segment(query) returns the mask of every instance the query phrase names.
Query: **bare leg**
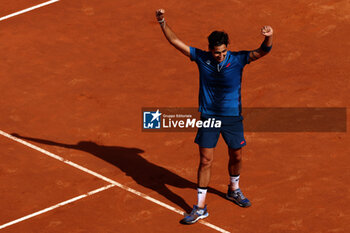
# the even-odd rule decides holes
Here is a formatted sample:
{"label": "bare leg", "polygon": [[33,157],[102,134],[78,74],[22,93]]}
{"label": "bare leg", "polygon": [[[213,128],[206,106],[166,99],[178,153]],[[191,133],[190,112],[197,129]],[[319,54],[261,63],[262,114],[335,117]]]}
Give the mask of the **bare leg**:
{"label": "bare leg", "polygon": [[[211,168],[214,155],[214,148],[207,148],[199,147],[200,157],[200,162],[198,170],[198,177],[197,175],[198,184],[197,182],[198,187],[206,188],[209,184],[211,175]],[[204,208],[205,204],[205,199],[203,200],[199,200],[198,205],[199,208]]]}
{"label": "bare leg", "polygon": [[[242,148],[236,149],[228,148],[229,156],[229,162],[228,167],[229,175],[231,176],[235,176],[240,175],[240,172],[242,164]],[[231,188],[232,189],[233,189],[232,185]]]}
{"label": "bare leg", "polygon": [[200,157],[200,162],[198,170],[198,187],[207,187],[209,184],[210,179],[211,169],[214,153],[214,148],[205,148],[199,147]]}

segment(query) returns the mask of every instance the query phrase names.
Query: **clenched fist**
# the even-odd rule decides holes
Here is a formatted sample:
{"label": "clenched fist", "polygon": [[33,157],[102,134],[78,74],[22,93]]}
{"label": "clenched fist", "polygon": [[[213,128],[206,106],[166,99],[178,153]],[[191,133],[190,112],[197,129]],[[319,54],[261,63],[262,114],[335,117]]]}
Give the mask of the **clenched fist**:
{"label": "clenched fist", "polygon": [[162,21],[164,19],[164,15],[165,11],[164,9],[158,9],[156,12],[156,17],[158,21]]}
{"label": "clenched fist", "polygon": [[265,36],[272,36],[273,34],[273,30],[271,26],[263,26],[261,30],[261,34]]}

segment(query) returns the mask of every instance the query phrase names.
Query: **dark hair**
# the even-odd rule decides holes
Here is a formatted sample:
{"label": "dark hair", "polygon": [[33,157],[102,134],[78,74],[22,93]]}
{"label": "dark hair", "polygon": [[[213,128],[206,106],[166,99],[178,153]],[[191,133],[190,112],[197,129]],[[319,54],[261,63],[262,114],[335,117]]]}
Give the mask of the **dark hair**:
{"label": "dark hair", "polygon": [[223,31],[213,31],[208,37],[209,47],[210,49],[214,49],[215,46],[219,46],[223,44],[227,45],[226,46],[230,43],[229,42],[228,34]]}

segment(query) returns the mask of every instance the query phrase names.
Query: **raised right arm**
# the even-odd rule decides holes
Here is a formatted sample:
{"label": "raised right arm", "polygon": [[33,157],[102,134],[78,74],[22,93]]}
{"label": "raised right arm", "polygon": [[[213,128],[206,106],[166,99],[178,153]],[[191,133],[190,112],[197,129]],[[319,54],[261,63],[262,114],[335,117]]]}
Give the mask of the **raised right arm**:
{"label": "raised right arm", "polygon": [[164,16],[165,11],[162,9],[160,9],[156,11],[156,17],[159,23],[164,35],[171,45],[175,46],[174,47],[185,55],[189,57],[190,57],[190,47],[181,41],[172,30],[166,22]]}

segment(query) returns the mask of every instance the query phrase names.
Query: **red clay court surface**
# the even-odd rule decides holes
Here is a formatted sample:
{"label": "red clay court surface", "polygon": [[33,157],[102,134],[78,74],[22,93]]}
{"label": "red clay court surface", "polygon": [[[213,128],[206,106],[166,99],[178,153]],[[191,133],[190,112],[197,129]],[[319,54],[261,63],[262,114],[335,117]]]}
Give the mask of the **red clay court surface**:
{"label": "red clay court surface", "polygon": [[[2,57],[0,64],[0,129],[65,159],[65,163],[6,137],[0,135],[0,208],[0,226],[87,193],[91,195],[1,229],[0,232],[71,232],[107,233],[114,232],[132,233],[137,232],[283,232],[350,232],[349,157],[350,136],[348,132],[330,133],[246,133],[247,145],[244,149],[244,166],[240,185],[253,204],[251,208],[242,209],[221,197],[228,185],[226,146],[221,138],[216,151],[207,203],[210,215],[205,221],[216,226],[215,229],[199,223],[189,226],[179,224],[181,215],[145,198],[144,194],[180,211],[189,211],[196,200],[195,182],[198,159],[197,148],[193,141],[195,133],[146,133],[141,131],[141,107],[197,107],[198,73],[196,65],[169,45],[155,20],[154,10],[165,7],[167,21],[182,40],[189,45],[206,49],[206,36],[215,29],[225,29],[231,37],[231,50],[247,50],[257,48],[263,39],[259,33],[262,25],[271,25],[275,32],[273,49],[270,55],[247,66],[243,77],[242,100],[245,107],[350,107],[349,52],[350,2],[343,0],[230,1],[169,1],[62,0],[0,22],[0,49]],[[1,8],[1,17],[44,2],[33,0],[5,0]],[[138,196],[101,178],[102,176],[142,193]],[[98,177],[71,166],[67,160],[97,173]],[[88,193],[104,187],[99,193]]]}

